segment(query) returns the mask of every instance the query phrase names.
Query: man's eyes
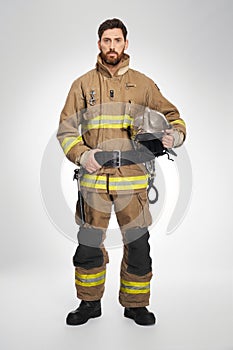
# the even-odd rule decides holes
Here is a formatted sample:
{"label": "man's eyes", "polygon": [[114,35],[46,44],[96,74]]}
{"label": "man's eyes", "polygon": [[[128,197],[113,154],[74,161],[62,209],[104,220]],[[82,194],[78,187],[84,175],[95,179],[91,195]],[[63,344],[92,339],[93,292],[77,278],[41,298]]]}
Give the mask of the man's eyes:
{"label": "man's eyes", "polygon": [[[118,38],[114,39],[114,40],[119,43],[120,42],[123,40],[121,38]],[[110,42],[111,40],[107,38],[105,38],[104,41],[106,43]]]}

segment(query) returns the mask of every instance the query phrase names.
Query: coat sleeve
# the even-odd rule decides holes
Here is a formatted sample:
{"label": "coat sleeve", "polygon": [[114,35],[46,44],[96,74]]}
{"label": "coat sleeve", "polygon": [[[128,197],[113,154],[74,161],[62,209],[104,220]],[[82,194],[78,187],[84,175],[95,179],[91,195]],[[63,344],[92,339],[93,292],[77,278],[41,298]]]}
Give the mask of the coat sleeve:
{"label": "coat sleeve", "polygon": [[160,91],[156,84],[151,80],[150,83],[148,91],[148,106],[152,109],[158,110],[160,112],[165,115],[169,123],[173,126],[174,130],[175,130],[182,134],[182,143],[185,139],[186,135],[186,126],[184,121],[180,116],[180,114],[176,107],[163,96]]}
{"label": "coat sleeve", "polygon": [[57,133],[57,137],[64,152],[67,158],[72,162],[79,165],[80,158],[82,154],[91,148],[85,145],[83,138],[81,134],[80,127],[82,111],[85,107],[85,102],[83,96],[81,85],[81,82],[78,78],[72,85],[66,100],[65,105],[61,113],[60,118],[59,127]]}

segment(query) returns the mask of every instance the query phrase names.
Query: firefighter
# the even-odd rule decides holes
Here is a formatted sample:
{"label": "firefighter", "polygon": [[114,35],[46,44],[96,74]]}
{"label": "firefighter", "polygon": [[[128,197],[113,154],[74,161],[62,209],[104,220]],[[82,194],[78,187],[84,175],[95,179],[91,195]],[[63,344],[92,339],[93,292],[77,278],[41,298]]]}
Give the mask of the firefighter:
{"label": "firefighter", "polygon": [[82,167],[79,176],[79,187],[81,195],[77,203],[75,219],[79,226],[78,237],[78,245],[73,258],[77,296],[81,301],[79,307],[68,314],[65,322],[69,325],[79,325],[85,323],[91,318],[95,318],[101,316],[101,299],[103,295],[108,259],[108,254],[103,244],[113,205],[122,235],[124,247],[120,276],[119,302],[124,308],[124,316],[133,320],[138,324],[146,326],[155,324],[156,320],[155,315],[145,307],[149,305],[150,289],[150,283],[152,276],[148,226],[152,223],[147,194],[148,175],[143,161],[134,145],[134,119],[147,108],[158,111],[163,114],[172,127],[166,130],[161,140],[163,146],[167,149],[180,146],[184,142],[186,131],[184,122],[180,117],[178,109],[163,96],[155,83],[142,73],[129,68],[129,56],[124,52],[128,48],[127,29],[121,20],[115,18],[107,20],[101,24],[98,30],[99,41],[98,46],[100,52],[97,58],[96,67],[73,82],[60,117],[60,122],[57,136],[65,154],[70,161]]}

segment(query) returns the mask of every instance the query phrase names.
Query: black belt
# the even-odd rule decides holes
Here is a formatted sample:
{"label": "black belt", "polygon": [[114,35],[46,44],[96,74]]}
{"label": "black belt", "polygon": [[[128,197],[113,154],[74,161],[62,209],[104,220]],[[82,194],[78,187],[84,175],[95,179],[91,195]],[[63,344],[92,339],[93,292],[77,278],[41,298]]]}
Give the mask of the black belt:
{"label": "black belt", "polygon": [[133,150],[125,151],[115,150],[113,151],[105,151],[95,152],[94,156],[96,160],[101,166],[117,168],[121,166],[127,165],[144,163],[148,161],[152,160],[155,158],[154,154],[149,151],[143,150],[144,151]]}

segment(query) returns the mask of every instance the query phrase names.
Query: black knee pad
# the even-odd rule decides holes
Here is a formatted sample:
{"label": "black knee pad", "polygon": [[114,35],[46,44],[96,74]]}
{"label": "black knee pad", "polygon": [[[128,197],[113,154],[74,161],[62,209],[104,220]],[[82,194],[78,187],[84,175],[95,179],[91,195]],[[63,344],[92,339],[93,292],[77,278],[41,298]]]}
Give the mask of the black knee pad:
{"label": "black knee pad", "polygon": [[148,233],[148,228],[146,227],[142,227],[144,228],[134,228],[128,229],[125,233],[125,244],[128,244],[135,241],[140,238],[147,233]]}
{"label": "black knee pad", "polygon": [[80,227],[78,234],[78,243],[86,246],[95,247],[95,248],[100,246],[102,242],[103,236],[103,232],[101,229]]}
{"label": "black knee pad", "polygon": [[[128,263],[127,272],[140,276],[142,276],[152,271],[152,267],[151,266],[152,262],[150,256],[150,247],[148,241],[149,237],[149,233],[148,231],[139,238],[127,244],[128,248]],[[130,234],[132,234],[132,230],[130,230]],[[127,237],[127,233],[126,231],[126,235]]]}
{"label": "black knee pad", "polygon": [[95,267],[99,267],[103,265],[104,259],[102,250],[99,248],[87,246],[80,244],[79,245],[76,250],[75,254],[73,258],[73,263],[75,267],[81,267],[85,269],[91,269]]}

